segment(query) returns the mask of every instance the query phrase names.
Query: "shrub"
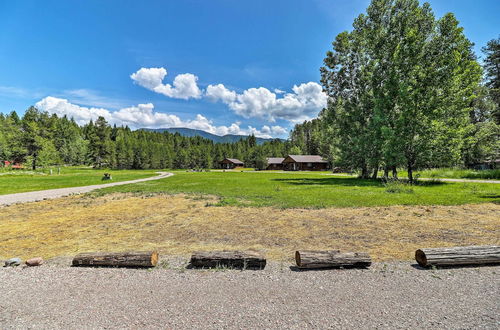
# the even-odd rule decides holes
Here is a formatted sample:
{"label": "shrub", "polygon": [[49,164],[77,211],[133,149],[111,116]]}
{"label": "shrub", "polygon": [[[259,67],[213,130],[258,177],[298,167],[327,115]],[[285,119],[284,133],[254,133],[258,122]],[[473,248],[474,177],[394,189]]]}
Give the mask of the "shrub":
{"label": "shrub", "polygon": [[391,193],[413,193],[414,191],[412,185],[406,182],[398,180],[388,180],[388,181],[384,183],[385,189],[386,192]]}

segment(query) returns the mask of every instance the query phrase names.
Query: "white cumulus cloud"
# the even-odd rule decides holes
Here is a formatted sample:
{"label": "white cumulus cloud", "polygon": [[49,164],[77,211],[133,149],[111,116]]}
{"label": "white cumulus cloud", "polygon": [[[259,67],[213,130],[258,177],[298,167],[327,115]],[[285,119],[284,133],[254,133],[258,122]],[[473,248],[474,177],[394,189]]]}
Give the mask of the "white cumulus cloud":
{"label": "white cumulus cloud", "polygon": [[140,86],[169,97],[185,99],[204,97],[211,101],[224,103],[236,114],[245,118],[259,118],[274,122],[278,120],[286,120],[295,123],[314,118],[327,104],[327,95],[323,93],[322,88],[318,83],[310,82],[294,85],[291,92],[286,92],[280,89],[270,90],[264,87],[246,89],[241,94],[229,89],[220,83],[208,85],[205,91],[201,91],[197,84],[198,77],[190,73],[181,74],[175,77],[172,85],[162,83],[167,74],[167,69],[162,68],[141,68],[130,76]]}
{"label": "white cumulus cloud", "polygon": [[199,98],[202,96],[202,92],[199,88],[197,84],[198,77],[190,73],[179,74],[174,78],[173,85],[167,84],[163,84],[163,80],[167,74],[167,70],[162,67],[160,68],[141,68],[130,76],[132,80],[141,86],[160,94],[173,98],[185,99],[186,100],[192,98]]}
{"label": "white cumulus cloud", "polygon": [[258,137],[270,138],[278,136],[283,137],[287,132],[285,128],[278,126],[263,126],[260,130],[251,126],[242,127],[240,122],[233,123],[229,126],[215,126],[212,121],[199,113],[194,119],[183,120],[176,115],[155,111],[153,103],[140,104],[113,111],[104,108],[88,107],[78,105],[70,102],[66,99],[49,96],[44,98],[35,104],[37,108],[43,111],[60,116],[66,115],[69,118],[73,118],[78,124],[83,125],[87,123],[91,120],[95,121],[100,116],[104,117],[110,124],[115,124],[119,126],[126,125],[132,128],[158,128],[181,127],[203,130],[213,134],[220,135],[232,134],[241,135],[248,135],[253,134]]}
{"label": "white cumulus cloud", "polygon": [[320,85],[314,82],[309,82],[298,85],[294,85],[292,89],[294,93],[285,93],[280,90],[273,92],[266,88],[262,87],[248,89],[239,94],[226,88],[223,84],[213,85],[208,85],[205,96],[214,101],[220,101],[224,103],[237,114],[245,118],[259,118],[269,120],[273,122],[279,119],[287,120],[293,122],[300,122],[304,120],[310,119],[317,115],[320,110],[327,106],[327,97]]}
{"label": "white cumulus cloud", "polygon": [[218,84],[216,85],[209,85],[207,88],[205,93],[206,97],[213,101],[219,101],[219,100],[225,103],[230,103],[235,101],[237,95],[236,92],[228,90],[223,84]]}

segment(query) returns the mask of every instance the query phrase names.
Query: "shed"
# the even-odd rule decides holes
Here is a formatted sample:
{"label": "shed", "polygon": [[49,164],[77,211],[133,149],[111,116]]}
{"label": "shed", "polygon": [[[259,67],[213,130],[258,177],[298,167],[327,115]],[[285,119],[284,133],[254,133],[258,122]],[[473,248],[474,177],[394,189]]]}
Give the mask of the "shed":
{"label": "shed", "polygon": [[220,162],[221,168],[226,169],[242,168],[244,167],[244,163],[238,159],[226,158]]}
{"label": "shed", "polygon": [[282,163],[285,158],[279,157],[269,157],[271,158],[267,158],[267,165],[266,169],[269,170],[281,170],[283,169],[283,165]]}
{"label": "shed", "polygon": [[283,161],[283,169],[291,171],[305,170],[307,171],[324,170],[328,169],[328,161],[324,160],[321,156],[317,155],[288,155]]}

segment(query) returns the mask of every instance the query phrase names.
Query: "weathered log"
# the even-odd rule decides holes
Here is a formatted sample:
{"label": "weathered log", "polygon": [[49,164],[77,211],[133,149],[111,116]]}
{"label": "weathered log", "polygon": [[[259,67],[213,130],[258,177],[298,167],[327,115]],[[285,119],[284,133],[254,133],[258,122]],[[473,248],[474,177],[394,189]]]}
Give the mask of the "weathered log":
{"label": "weathered log", "polygon": [[191,257],[190,265],[195,268],[207,268],[224,267],[242,269],[264,269],[266,265],[266,259],[261,253],[250,251],[212,251],[210,252],[194,252]]}
{"label": "weathered log", "polygon": [[452,266],[467,265],[490,264],[500,263],[500,246],[466,246],[462,247],[440,248],[425,248],[416,250],[415,254],[415,258],[419,265],[423,267],[434,266]]}
{"label": "weathered log", "polygon": [[320,268],[347,267],[356,267],[363,268],[371,266],[371,258],[367,253],[361,252],[341,252],[338,250],[332,250],[330,251],[296,251],[295,256],[296,263],[299,268],[309,269]]}
{"label": "weathered log", "polygon": [[75,256],[72,262],[72,266],[97,266],[120,267],[153,267],[157,265],[158,259],[158,253],[155,251],[151,251],[147,252],[128,252],[106,253],[82,253]]}

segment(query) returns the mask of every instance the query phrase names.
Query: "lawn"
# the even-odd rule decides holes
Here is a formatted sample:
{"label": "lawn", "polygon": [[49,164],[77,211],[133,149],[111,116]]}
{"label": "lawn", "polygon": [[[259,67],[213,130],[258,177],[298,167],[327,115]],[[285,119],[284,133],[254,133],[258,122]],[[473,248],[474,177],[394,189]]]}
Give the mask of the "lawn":
{"label": "lawn", "polygon": [[[113,182],[124,181],[149,177],[155,175],[156,170],[118,170],[96,169],[81,167],[61,167],[61,174],[57,174],[57,169],[53,169],[53,175],[47,170],[42,172],[22,171],[4,171],[0,172],[0,195],[49,189],[82,186]],[[112,177],[112,181],[102,181],[103,173],[111,173]]]}
{"label": "lawn", "polygon": [[457,205],[471,203],[500,202],[500,184],[470,183],[422,182],[414,186],[404,187],[403,192],[390,192],[381,180],[363,180],[352,177],[326,175],[307,172],[295,173],[249,172],[196,172],[174,171],[175,175],[169,178],[131,185],[112,187],[97,191],[96,195],[118,192],[131,192],[143,194],[160,193],[183,193],[195,195],[213,195],[219,197],[217,206],[271,206],[281,208],[311,208],[377,206],[402,205]]}
{"label": "lawn", "polygon": [[[500,180],[500,169],[490,170],[475,170],[467,169],[445,168],[439,169],[433,169],[416,171],[414,175],[418,175],[423,178],[443,178],[466,179],[493,179]],[[402,177],[407,177],[407,170],[402,170],[397,174]],[[380,175],[383,175],[382,171]]]}

